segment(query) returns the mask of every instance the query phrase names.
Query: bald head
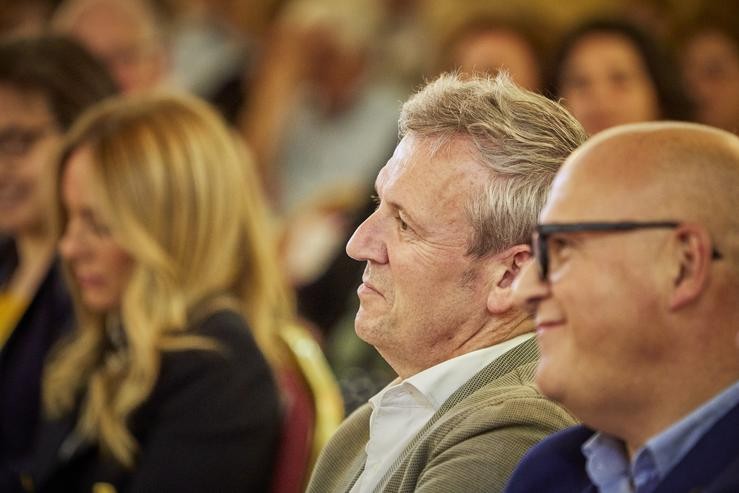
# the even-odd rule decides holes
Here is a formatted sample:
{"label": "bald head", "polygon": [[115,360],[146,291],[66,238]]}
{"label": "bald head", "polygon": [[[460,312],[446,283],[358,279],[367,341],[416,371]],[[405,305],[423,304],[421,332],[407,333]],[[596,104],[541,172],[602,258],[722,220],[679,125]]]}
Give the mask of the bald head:
{"label": "bald head", "polygon": [[706,126],[678,123],[653,123],[616,127],[590,139],[567,159],[554,181],[551,194],[540,216],[540,230],[536,240],[538,273],[530,268],[522,273],[514,293],[520,302],[536,313],[542,359],[537,370],[537,383],[545,394],[562,403],[588,425],[623,439],[631,451],[739,379],[739,362],[735,345],[739,323],[739,267],[739,229],[737,223],[739,180],[739,137]]}
{"label": "bald head", "polygon": [[564,212],[570,211],[583,221],[583,208],[595,220],[670,220],[698,222],[706,226],[716,239],[726,237],[727,248],[736,248],[739,223],[739,138],[731,133],[703,125],[672,122],[663,122],[619,126],[599,134],[578,149],[566,162],[554,182],[550,200],[545,210],[566,205]]}

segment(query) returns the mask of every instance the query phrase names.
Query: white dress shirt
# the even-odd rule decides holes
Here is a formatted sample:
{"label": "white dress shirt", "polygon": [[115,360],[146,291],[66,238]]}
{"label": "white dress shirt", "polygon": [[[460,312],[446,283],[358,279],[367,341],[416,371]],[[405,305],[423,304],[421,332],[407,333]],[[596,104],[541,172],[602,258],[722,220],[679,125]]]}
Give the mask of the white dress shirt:
{"label": "white dress shirt", "polygon": [[413,438],[452,394],[477,373],[506,352],[532,337],[534,333],[527,333],[491,347],[480,349],[445,361],[403,380],[397,378],[369,401],[372,408],[369,424],[369,440],[365,449],[367,456],[364,470],[352,488],[351,493],[369,493],[374,491],[394,462]]}

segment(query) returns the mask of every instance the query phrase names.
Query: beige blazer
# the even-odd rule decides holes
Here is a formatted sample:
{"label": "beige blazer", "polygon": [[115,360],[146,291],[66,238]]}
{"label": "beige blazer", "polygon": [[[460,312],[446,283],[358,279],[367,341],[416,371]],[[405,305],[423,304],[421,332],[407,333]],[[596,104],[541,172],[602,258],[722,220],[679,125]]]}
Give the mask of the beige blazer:
{"label": "beige blazer", "polygon": [[[532,446],[548,435],[576,423],[573,417],[560,406],[544,398],[532,383],[538,355],[536,340],[532,338],[504,354],[471,378],[449,398],[409,444],[384,477],[378,490],[383,492],[464,493],[482,492],[491,493],[502,491],[509,477],[522,456]],[[369,438],[370,404],[364,404],[344,421],[320,455],[307,489],[309,493],[349,492],[362,470],[366,459],[365,448]]]}

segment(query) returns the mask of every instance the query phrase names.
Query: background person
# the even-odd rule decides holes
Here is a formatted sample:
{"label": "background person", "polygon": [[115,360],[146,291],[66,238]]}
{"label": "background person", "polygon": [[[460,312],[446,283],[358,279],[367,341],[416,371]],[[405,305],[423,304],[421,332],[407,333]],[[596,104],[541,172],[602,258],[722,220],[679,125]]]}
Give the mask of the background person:
{"label": "background person", "polygon": [[686,120],[691,117],[690,107],[682,87],[677,69],[663,47],[645,33],[629,23],[616,20],[593,20],[581,24],[565,35],[560,48],[554,59],[552,78],[552,92],[583,125],[590,135],[610,127],[621,124],[665,119]]}
{"label": "background person", "polygon": [[29,452],[39,417],[41,371],[47,352],[60,335],[72,325],[72,307],[55,256],[56,233],[51,220],[53,205],[53,164],[63,133],[86,107],[116,92],[116,85],[103,66],[73,40],[56,37],[0,41],[0,491],[12,492],[19,488],[18,472],[25,455]]}
{"label": "background person", "polygon": [[57,32],[72,36],[77,39],[104,62],[119,84],[122,90],[127,93],[153,89],[163,84],[168,79],[169,61],[164,25],[159,14],[151,0],[65,0],[56,10],[52,19],[52,28]]}
{"label": "background person", "polygon": [[476,17],[461,24],[449,37],[442,47],[442,64],[446,70],[459,70],[466,74],[483,73],[496,74],[500,71],[507,71],[515,83],[528,90],[539,92],[543,89],[542,61],[543,57],[540,40],[533,35],[533,23],[528,24],[520,21],[487,17]]}
{"label": "background person", "polygon": [[[508,485],[507,492],[635,491],[639,492],[738,491],[739,423],[739,363],[734,342],[739,321],[739,222],[737,218],[739,179],[739,138],[727,132],[696,124],[656,123],[621,126],[594,138],[573,154],[556,178],[534,238],[538,259],[524,270],[515,289],[516,298],[535,313],[541,357],[535,379],[542,392],[570,410],[585,423],[548,438],[526,456]],[[726,481],[720,489],[715,483],[721,476]]]}
{"label": "background person", "polygon": [[739,23],[735,9],[722,14],[707,14],[695,22],[683,33],[680,41],[682,68],[689,97],[693,100],[696,110],[695,118],[698,122],[718,127],[739,135]]}

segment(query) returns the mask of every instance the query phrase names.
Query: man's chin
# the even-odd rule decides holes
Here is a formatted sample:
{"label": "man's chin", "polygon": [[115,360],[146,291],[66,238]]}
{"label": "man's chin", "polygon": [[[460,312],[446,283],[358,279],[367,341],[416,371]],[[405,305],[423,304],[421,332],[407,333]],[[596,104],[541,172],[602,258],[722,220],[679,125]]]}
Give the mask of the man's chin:
{"label": "man's chin", "polygon": [[540,391],[547,397],[552,398],[556,391],[556,383],[552,377],[552,370],[550,362],[540,359],[537,366],[535,374],[535,382]]}
{"label": "man's chin", "polygon": [[358,337],[365,342],[374,346],[379,342],[378,337],[382,333],[380,321],[374,318],[370,318],[360,309],[355,318],[355,332]]}

